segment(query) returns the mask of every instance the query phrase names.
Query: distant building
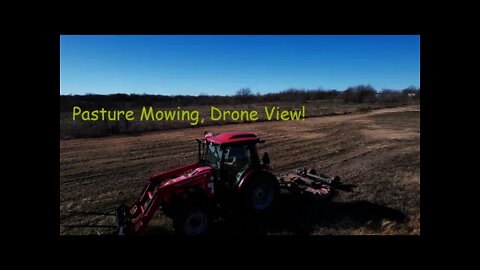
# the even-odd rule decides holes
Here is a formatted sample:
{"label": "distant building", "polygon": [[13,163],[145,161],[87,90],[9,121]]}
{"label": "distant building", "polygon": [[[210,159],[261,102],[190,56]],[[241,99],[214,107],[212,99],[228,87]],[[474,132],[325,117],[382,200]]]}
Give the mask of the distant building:
{"label": "distant building", "polygon": [[417,96],[416,95],[416,93],[408,93],[408,96],[411,97]]}

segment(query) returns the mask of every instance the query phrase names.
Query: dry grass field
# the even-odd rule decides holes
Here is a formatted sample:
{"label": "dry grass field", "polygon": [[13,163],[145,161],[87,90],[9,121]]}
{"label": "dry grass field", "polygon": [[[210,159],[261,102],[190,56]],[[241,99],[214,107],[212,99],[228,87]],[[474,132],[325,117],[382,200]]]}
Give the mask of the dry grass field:
{"label": "dry grass field", "polygon": [[[342,193],[329,204],[318,204],[297,198],[286,192],[282,193],[280,206],[268,216],[252,219],[236,216],[222,218],[213,224],[212,233],[219,235],[327,235],[352,234],[356,235],[373,234],[420,234],[420,105],[413,105],[364,112],[357,110],[352,114],[311,117],[302,121],[245,123],[155,131],[137,135],[122,135],[107,137],[60,140],[60,234],[111,234],[113,229],[105,226],[114,225],[114,215],[88,215],[88,213],[112,213],[119,204],[132,201],[142,189],[146,178],[154,173],[195,161],[197,148],[194,138],[201,138],[205,129],[217,133],[229,131],[247,131],[255,133],[267,143],[260,145],[259,154],[268,151],[275,174],[281,175],[299,167],[312,167],[326,175],[339,175],[345,182],[358,185],[353,193]],[[171,234],[171,221],[159,213],[151,227],[150,234]],[[93,225],[98,227],[82,227],[82,225]]]}

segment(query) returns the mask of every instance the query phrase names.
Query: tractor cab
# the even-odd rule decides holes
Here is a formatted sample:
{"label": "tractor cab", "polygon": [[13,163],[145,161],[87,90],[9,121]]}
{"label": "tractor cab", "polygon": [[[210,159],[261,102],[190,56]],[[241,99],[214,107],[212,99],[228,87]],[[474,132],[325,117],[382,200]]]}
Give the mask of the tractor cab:
{"label": "tractor cab", "polygon": [[215,189],[220,193],[229,193],[239,188],[242,182],[248,173],[254,171],[262,170],[267,164],[261,165],[256,148],[257,143],[264,143],[255,134],[246,132],[228,132],[215,136],[211,133],[205,133],[204,140],[199,142],[199,154],[200,164],[213,167],[213,173],[216,181]]}

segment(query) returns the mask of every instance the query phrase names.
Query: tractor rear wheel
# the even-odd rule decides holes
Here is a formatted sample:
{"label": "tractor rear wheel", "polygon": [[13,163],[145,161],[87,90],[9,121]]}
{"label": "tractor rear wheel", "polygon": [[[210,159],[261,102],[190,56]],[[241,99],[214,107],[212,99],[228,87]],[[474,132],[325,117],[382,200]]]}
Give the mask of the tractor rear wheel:
{"label": "tractor rear wheel", "polygon": [[203,235],[207,233],[211,218],[207,207],[203,206],[194,206],[190,208],[186,208],[179,213],[173,220],[174,231],[177,235],[188,236],[192,236]]}
{"label": "tractor rear wheel", "polygon": [[248,209],[255,213],[261,213],[266,212],[271,209],[277,198],[279,194],[278,187],[270,181],[260,179],[254,181],[247,189],[244,195],[244,201],[247,208]]}

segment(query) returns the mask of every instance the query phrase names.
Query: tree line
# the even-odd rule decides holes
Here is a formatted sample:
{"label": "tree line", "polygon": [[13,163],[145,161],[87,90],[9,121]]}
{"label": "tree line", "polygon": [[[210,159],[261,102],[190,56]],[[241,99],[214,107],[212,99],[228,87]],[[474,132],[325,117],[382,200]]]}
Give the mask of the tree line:
{"label": "tree line", "polygon": [[167,107],[186,106],[219,105],[228,104],[232,105],[254,103],[285,101],[331,100],[334,100],[346,103],[377,103],[388,104],[418,102],[420,99],[420,89],[413,86],[400,90],[385,89],[378,91],[369,85],[358,85],[360,86],[349,87],[343,91],[318,89],[299,89],[293,88],[278,92],[265,94],[255,93],[249,88],[243,88],[238,90],[235,95],[227,96],[201,94],[197,96],[183,95],[171,95],[131,94],[120,94],[100,95],[96,94],[76,95],[60,95],[60,112],[64,112],[71,111],[73,106],[79,106],[86,109],[95,109],[100,107],[111,108],[120,108],[124,109],[135,108],[139,106],[158,106]]}

